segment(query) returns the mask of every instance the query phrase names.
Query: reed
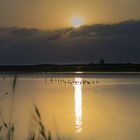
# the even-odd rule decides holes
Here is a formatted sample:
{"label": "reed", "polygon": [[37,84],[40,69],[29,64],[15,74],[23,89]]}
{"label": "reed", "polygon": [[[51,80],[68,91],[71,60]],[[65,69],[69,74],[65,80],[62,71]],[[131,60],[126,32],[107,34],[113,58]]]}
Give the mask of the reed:
{"label": "reed", "polygon": [[[36,127],[34,127],[34,130],[30,131],[25,140],[53,140],[51,131],[47,129],[42,120],[41,114],[37,106],[34,106],[34,109],[31,116],[32,120],[36,125]],[[16,133],[15,128],[15,124],[10,122],[8,122],[8,123],[4,121],[4,118],[3,120],[1,116],[1,122],[3,123],[0,123],[0,140],[14,140],[15,137],[14,136]],[[68,138],[60,137],[59,133],[58,132],[57,130],[56,139],[54,140],[68,140],[72,139],[70,137]]]}
{"label": "reed", "polygon": [[[16,125],[13,121],[13,117],[14,103],[15,93],[17,81],[17,78],[19,77],[15,76],[12,82],[12,86],[11,103],[9,115],[9,120],[7,121],[5,121],[5,119],[2,114],[0,110],[0,140],[14,140],[15,138],[16,131],[15,127]],[[35,130],[31,130],[27,135],[27,139],[24,140],[52,140],[52,134],[50,130],[46,128],[46,127],[43,122],[41,114],[38,107],[35,105],[34,105],[31,117],[32,119],[32,120],[36,126],[36,127],[32,129],[36,129]],[[61,140],[62,139],[57,131],[56,137],[57,140]],[[64,137],[63,139],[64,140]]]}

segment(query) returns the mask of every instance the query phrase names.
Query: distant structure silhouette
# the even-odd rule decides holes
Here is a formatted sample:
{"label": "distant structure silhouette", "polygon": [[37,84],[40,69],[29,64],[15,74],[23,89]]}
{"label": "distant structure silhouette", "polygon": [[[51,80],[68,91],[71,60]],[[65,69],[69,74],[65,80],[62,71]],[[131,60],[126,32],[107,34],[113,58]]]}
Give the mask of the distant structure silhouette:
{"label": "distant structure silhouette", "polygon": [[102,65],[106,64],[105,63],[104,59],[100,59],[100,64]]}

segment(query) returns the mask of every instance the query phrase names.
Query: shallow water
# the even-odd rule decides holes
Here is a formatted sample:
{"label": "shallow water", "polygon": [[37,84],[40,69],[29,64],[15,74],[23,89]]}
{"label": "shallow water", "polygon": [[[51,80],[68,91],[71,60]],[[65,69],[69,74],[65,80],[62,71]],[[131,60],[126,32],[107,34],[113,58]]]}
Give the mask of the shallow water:
{"label": "shallow water", "polygon": [[0,77],[0,122],[1,126],[4,122],[12,121],[15,125],[15,134],[14,136],[15,140],[23,140],[27,139],[29,132],[38,129],[35,121],[32,117],[34,113],[34,104],[39,108],[42,120],[47,130],[50,130],[54,139],[59,136],[62,138],[76,140],[140,140],[140,94],[140,73],[116,73],[118,74],[111,73],[75,74],[70,74],[40,74],[28,75],[24,74],[12,75],[1,74]]}

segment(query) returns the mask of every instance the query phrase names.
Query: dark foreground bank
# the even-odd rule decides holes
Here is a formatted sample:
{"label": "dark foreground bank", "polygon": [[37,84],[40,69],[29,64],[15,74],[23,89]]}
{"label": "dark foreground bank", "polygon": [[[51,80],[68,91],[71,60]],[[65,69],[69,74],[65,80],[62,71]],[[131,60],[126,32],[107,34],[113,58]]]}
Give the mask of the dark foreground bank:
{"label": "dark foreground bank", "polygon": [[83,72],[140,72],[140,64],[84,64],[78,65],[80,64],[70,65],[55,65],[47,64],[44,64],[40,65],[14,65],[4,66],[0,66],[0,72],[74,72],[78,71]]}

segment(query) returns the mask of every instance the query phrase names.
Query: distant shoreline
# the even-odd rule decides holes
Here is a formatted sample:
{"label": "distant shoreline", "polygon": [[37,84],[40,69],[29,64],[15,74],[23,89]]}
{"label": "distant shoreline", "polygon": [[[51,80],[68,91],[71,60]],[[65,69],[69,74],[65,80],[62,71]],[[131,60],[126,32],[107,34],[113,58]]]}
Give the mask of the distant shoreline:
{"label": "distant shoreline", "polygon": [[63,65],[45,64],[41,64],[39,65],[10,65],[0,66],[0,72],[30,72],[28,73],[35,72],[50,72],[67,73],[71,73],[75,72],[79,73],[86,72],[84,73],[99,72],[140,72],[140,64],[79,64],[67,65]]}

